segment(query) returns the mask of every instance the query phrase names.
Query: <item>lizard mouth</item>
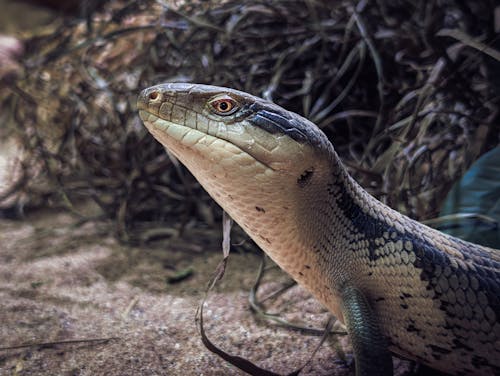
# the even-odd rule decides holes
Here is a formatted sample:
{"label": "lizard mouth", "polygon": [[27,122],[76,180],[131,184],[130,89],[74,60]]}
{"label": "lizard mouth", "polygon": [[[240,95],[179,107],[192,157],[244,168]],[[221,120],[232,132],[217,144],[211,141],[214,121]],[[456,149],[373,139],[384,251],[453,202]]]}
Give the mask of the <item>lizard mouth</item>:
{"label": "lizard mouth", "polygon": [[203,158],[205,153],[202,149],[209,148],[213,150],[229,151],[235,154],[243,155],[257,163],[259,163],[271,170],[275,170],[272,165],[263,160],[253,151],[251,146],[245,148],[228,139],[222,135],[213,135],[193,127],[164,119],[146,109],[139,109],[139,116],[151,134],[162,144],[167,147],[172,154],[182,161],[186,156],[186,150],[190,153],[195,153]]}

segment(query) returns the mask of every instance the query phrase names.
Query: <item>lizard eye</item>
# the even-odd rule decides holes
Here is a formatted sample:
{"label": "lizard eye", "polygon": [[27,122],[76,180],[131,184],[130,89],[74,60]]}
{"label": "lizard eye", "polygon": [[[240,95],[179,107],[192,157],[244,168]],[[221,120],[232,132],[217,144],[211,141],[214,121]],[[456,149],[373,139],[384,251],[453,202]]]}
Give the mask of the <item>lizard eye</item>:
{"label": "lizard eye", "polygon": [[238,108],[238,104],[235,100],[228,96],[224,95],[224,96],[217,97],[213,99],[208,102],[210,109],[215,113],[219,115],[229,115],[235,112]]}

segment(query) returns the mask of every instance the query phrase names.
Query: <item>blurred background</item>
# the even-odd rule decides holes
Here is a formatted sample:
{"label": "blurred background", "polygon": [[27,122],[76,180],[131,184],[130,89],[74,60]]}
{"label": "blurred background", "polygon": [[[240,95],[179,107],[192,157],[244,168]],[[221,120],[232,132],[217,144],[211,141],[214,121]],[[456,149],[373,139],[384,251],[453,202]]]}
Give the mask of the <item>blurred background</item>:
{"label": "blurred background", "polygon": [[[165,339],[150,339],[165,318],[158,311],[153,332],[144,328],[154,310],[145,307],[165,304],[164,294],[199,297],[219,255],[221,211],[185,168],[172,159],[142,126],[136,111],[136,96],[145,87],[165,81],[186,81],[232,87],[261,96],[312,120],[327,134],[351,174],[369,192],[398,211],[465,239],[500,248],[500,175],[500,9],[494,1],[433,0],[429,1],[276,1],[181,1],[167,0],[117,1],[0,1],[0,227],[1,293],[5,302],[0,315],[7,324],[0,331],[6,346],[68,338],[119,337],[118,344],[106,345],[107,353],[97,360],[62,350],[59,358],[41,352],[9,349],[0,353],[0,370],[20,374],[70,374],[104,374],[103,363],[110,365],[109,375],[143,372],[147,363],[157,373],[165,372],[165,363],[152,355],[170,348]],[[228,281],[245,306],[244,293],[249,287],[258,264],[257,249],[238,228],[232,239],[238,245],[238,281]],[[141,348],[136,361],[126,366],[112,361],[114,354],[123,354],[124,341],[132,348]],[[290,308],[285,301],[304,293],[295,288],[280,306],[284,313],[301,312],[301,305]],[[176,365],[204,367],[208,359],[183,357]],[[255,327],[252,335],[268,334],[259,326],[241,307],[243,320]],[[149,352],[142,342],[129,342],[131,332],[157,347]],[[320,360],[340,351],[346,344],[334,342]],[[263,363],[282,370],[277,361],[262,355]],[[187,300],[182,314],[194,311],[195,300]],[[193,337],[191,352],[203,351]],[[195,334],[191,316],[183,324]],[[268,281],[273,286],[284,276],[274,275]],[[135,313],[133,325],[122,317]],[[215,358],[209,358],[215,367],[225,367]],[[46,369],[36,362],[46,356]],[[232,309],[219,305],[223,316]],[[230,372],[225,368],[218,368],[213,374]],[[219,299],[236,302],[222,293]],[[319,319],[325,314],[316,306]],[[27,316],[19,322],[19,311]]]}

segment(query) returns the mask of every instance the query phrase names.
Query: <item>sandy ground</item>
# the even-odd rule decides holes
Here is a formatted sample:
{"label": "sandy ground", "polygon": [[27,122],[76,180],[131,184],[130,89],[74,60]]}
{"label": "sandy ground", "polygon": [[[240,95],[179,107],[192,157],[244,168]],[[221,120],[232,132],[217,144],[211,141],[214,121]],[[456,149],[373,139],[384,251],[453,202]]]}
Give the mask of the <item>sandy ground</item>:
{"label": "sandy ground", "polygon": [[[119,244],[112,235],[112,225],[105,223],[77,224],[68,214],[44,209],[21,221],[0,220],[0,347],[73,340],[111,338],[102,342],[81,342],[0,350],[0,375],[236,375],[242,373],[204,348],[193,318],[206,285],[222,256],[216,248],[204,251],[202,246],[193,248],[199,251],[176,250],[165,242],[156,246],[130,247]],[[320,338],[289,330],[255,317],[251,313],[247,299],[260,261],[260,255],[248,253],[233,253],[223,280],[208,300],[205,317],[207,334],[218,345],[230,352],[253,360],[261,366],[279,373],[289,373],[305,362]],[[300,288],[294,287],[270,305],[273,312],[283,313],[286,317],[322,327],[327,317],[323,309]],[[352,373],[339,358],[345,351],[349,362],[350,350],[346,337],[332,336],[323,346],[303,375],[346,375]],[[264,295],[276,289],[286,278],[278,270],[269,275],[262,289]],[[194,271],[190,277],[174,284],[167,283],[165,279],[187,269]]]}

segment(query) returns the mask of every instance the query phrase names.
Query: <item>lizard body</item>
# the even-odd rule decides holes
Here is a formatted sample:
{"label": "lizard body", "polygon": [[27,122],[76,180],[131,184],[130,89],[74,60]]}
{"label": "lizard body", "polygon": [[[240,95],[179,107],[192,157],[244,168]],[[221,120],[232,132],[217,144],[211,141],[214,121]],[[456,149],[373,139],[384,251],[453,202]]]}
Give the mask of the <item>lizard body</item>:
{"label": "lizard body", "polygon": [[390,352],[454,375],[500,375],[500,252],[449,236],[415,221],[379,202],[358,185],[343,166],[332,145],[320,129],[308,120],[267,101],[236,90],[197,84],[162,84],[143,90],[138,101],[138,108],[143,122],[156,139],[166,147],[189,169],[207,191],[277,264],[308,290],[347,326],[353,345],[357,375],[384,375],[392,373]]}

